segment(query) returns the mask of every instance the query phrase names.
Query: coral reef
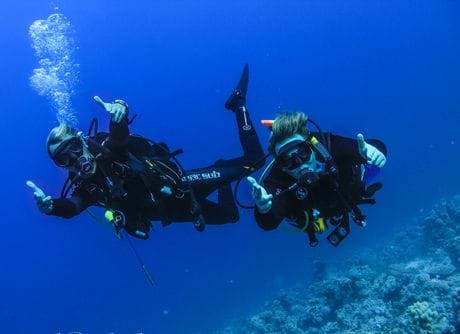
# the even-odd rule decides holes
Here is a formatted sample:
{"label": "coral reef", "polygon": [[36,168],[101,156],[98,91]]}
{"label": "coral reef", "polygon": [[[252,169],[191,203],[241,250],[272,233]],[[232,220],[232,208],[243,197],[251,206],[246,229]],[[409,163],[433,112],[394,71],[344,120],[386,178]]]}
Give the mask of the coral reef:
{"label": "coral reef", "polygon": [[390,333],[394,334],[419,333],[460,333],[460,274],[458,268],[460,261],[460,195],[439,202],[409,230],[400,233],[384,246],[378,249],[366,251],[364,256],[351,260],[344,268],[327,273],[323,264],[318,263],[314,265],[315,281],[302,288],[282,291],[276,299],[265,304],[261,312],[226,328],[216,333],[225,334],[249,334],[278,333],[282,334],[357,333]]}

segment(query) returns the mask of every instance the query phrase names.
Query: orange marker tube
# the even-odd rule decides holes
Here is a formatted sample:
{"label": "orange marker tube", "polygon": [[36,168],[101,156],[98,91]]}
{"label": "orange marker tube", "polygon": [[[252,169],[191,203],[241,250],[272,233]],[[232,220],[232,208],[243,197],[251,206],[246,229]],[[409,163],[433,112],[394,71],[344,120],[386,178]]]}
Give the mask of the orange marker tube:
{"label": "orange marker tube", "polygon": [[261,124],[267,127],[272,127],[274,122],[274,120],[261,120]]}

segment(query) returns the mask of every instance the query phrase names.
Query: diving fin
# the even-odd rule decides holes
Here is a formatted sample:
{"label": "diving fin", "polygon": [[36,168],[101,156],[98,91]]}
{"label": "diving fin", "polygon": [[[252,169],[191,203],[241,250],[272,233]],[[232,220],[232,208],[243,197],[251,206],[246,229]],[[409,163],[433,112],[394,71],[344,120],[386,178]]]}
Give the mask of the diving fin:
{"label": "diving fin", "polygon": [[241,77],[236,87],[228,99],[225,104],[225,108],[229,110],[236,111],[241,107],[246,105],[246,96],[248,87],[249,75],[249,68],[248,64],[245,64]]}

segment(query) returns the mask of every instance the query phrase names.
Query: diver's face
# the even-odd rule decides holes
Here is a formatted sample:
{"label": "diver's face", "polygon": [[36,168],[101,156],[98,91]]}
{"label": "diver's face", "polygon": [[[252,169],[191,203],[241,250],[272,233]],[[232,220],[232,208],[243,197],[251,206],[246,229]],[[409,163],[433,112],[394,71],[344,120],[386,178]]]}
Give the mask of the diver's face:
{"label": "diver's face", "polygon": [[75,173],[79,173],[81,177],[86,178],[92,177],[95,173],[97,168],[97,163],[93,155],[92,154],[84,144],[83,147],[83,151],[81,155],[73,165],[71,166],[69,170]]}
{"label": "diver's face", "polygon": [[316,159],[316,155],[304,138],[304,137],[298,134],[289,137],[279,143],[275,146],[275,151],[277,155],[278,162],[282,170],[286,173],[295,178],[299,178],[303,173],[310,172],[317,172],[321,170],[321,164]]}
{"label": "diver's face", "polygon": [[83,177],[91,177],[96,171],[97,166],[94,157],[83,142],[83,141],[79,136],[66,135],[61,142],[55,144],[50,146],[50,152],[55,164],[71,172],[78,173]]}

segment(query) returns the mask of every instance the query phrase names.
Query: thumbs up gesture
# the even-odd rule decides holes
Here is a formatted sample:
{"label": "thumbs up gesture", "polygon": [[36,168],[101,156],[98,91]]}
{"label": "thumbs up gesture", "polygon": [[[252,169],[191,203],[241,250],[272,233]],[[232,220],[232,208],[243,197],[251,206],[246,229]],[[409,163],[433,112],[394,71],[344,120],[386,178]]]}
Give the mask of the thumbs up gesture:
{"label": "thumbs up gesture", "polygon": [[111,118],[113,122],[118,123],[122,122],[121,121],[127,113],[127,106],[125,102],[121,100],[117,100],[116,99],[114,103],[109,103],[105,102],[98,96],[94,96],[94,101],[108,112],[110,113],[112,118]]}
{"label": "thumbs up gesture", "polygon": [[380,168],[384,166],[386,162],[386,158],[384,154],[374,146],[367,143],[366,142],[363,135],[358,133],[357,138],[359,151],[362,157],[370,163]]}
{"label": "thumbs up gesture", "polygon": [[34,182],[30,181],[26,181],[26,185],[31,188],[34,192],[33,194],[38,208],[40,212],[47,214],[51,212],[53,208],[53,204],[51,196],[46,196],[43,190],[36,186]]}
{"label": "thumbs up gesture", "polygon": [[253,189],[252,191],[252,195],[259,212],[263,214],[264,214],[271,210],[272,204],[273,195],[267,193],[267,192],[264,187],[259,184],[253,177],[247,177],[248,182],[252,185]]}

